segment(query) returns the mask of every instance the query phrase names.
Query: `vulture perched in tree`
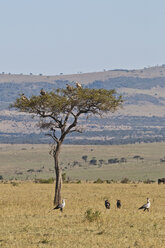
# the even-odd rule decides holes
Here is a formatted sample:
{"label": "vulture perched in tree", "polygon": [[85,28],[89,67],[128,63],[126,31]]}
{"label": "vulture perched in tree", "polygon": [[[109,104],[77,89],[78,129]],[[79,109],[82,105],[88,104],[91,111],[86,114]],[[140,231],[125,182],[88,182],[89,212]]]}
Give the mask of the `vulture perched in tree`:
{"label": "vulture perched in tree", "polygon": [[82,85],[80,83],[76,82],[76,87],[78,88],[82,88]]}
{"label": "vulture perched in tree", "polygon": [[21,95],[21,99],[23,100],[27,100],[27,98],[24,94],[23,92]]}
{"label": "vulture perched in tree", "polygon": [[66,85],[67,90],[72,91],[73,89],[73,87],[67,84]]}
{"label": "vulture perched in tree", "polygon": [[150,205],[150,200],[151,199],[147,198],[147,203],[141,206],[139,209],[144,209],[145,212],[146,208],[148,212],[149,211]]}
{"label": "vulture perched in tree", "polygon": [[42,95],[45,95],[46,93],[43,89],[43,87],[40,91],[41,96]]}
{"label": "vulture perched in tree", "polygon": [[107,200],[105,200],[105,205],[106,209],[110,209],[110,202]]}

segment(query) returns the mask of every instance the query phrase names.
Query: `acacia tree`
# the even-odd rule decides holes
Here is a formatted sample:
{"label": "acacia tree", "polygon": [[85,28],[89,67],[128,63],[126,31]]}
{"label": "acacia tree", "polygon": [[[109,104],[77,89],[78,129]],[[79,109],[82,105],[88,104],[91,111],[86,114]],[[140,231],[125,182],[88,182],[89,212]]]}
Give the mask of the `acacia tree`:
{"label": "acacia tree", "polygon": [[55,145],[53,147],[52,153],[54,158],[54,162],[56,178],[55,188],[54,205],[61,203],[61,196],[62,176],[61,169],[59,165],[59,158],[60,150],[61,146],[64,141],[65,137],[69,134],[73,132],[80,132],[78,125],[79,117],[83,115],[90,116],[91,114],[100,116],[104,113],[113,112],[117,110],[121,106],[123,101],[121,96],[117,96],[115,90],[93,89],[78,87],[67,86],[65,89],[57,89],[48,93],[41,89],[40,95],[34,95],[28,98],[23,94],[19,96],[11,106],[22,112],[26,112],[40,117],[39,125],[41,129],[45,129],[49,131],[48,135],[53,139]]}

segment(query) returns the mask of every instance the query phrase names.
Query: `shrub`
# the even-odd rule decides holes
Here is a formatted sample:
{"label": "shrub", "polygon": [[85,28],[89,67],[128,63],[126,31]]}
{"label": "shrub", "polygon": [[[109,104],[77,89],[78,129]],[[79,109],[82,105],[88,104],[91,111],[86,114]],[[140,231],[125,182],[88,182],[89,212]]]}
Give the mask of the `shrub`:
{"label": "shrub", "polygon": [[12,186],[18,186],[20,184],[16,182],[11,182]]}
{"label": "shrub", "polygon": [[108,184],[110,184],[114,181],[112,180],[106,180],[107,185]]}
{"label": "shrub", "polygon": [[97,160],[95,159],[93,159],[88,162],[92,165],[97,165]]}
{"label": "shrub", "polygon": [[94,211],[91,209],[87,209],[85,213],[85,220],[90,221],[88,222],[92,222],[100,220],[101,214],[101,212],[97,210],[95,211]]}
{"label": "shrub", "polygon": [[36,171],[33,169],[29,169],[26,171],[31,173]]}
{"label": "shrub", "polygon": [[46,239],[45,239],[40,242],[43,244],[48,244],[50,242]]}
{"label": "shrub", "polygon": [[79,164],[79,162],[77,161],[73,161],[73,166],[75,166]]}
{"label": "shrub", "polygon": [[0,176],[0,180],[3,180],[3,176],[1,174]]}
{"label": "shrub", "polygon": [[123,157],[120,159],[121,164],[122,163],[126,163],[127,161],[127,159]]}
{"label": "shrub", "polygon": [[160,158],[160,162],[165,162],[165,158]]}
{"label": "shrub", "polygon": [[112,179],[110,180],[106,180],[106,183],[110,183],[108,184],[113,183],[117,183],[117,180]]}
{"label": "shrub", "polygon": [[135,155],[133,158],[133,159],[137,159],[137,160],[141,158],[139,155]]}
{"label": "shrub", "polygon": [[69,183],[71,182],[71,179],[68,175],[66,182]]}
{"label": "shrub", "polygon": [[105,160],[101,159],[99,161],[100,165],[103,165],[105,162]]}
{"label": "shrub", "polygon": [[23,175],[23,172],[16,172],[17,175]]}
{"label": "shrub", "polygon": [[37,179],[36,178],[35,183],[39,183],[44,184],[45,183],[46,184],[50,184],[54,183],[54,178],[50,178],[48,179]]}
{"label": "shrub", "polygon": [[66,173],[62,173],[62,181],[65,182],[66,180]]}
{"label": "shrub", "polygon": [[120,162],[118,158],[113,158],[115,159],[109,159],[108,162],[109,164],[118,163]]}
{"label": "shrub", "polygon": [[96,183],[100,184],[104,182],[102,179],[99,178],[95,181],[93,182]]}
{"label": "shrub", "polygon": [[130,183],[130,180],[127,178],[123,178],[121,181],[121,183]]}
{"label": "shrub", "polygon": [[143,183],[148,184],[155,183],[155,181],[150,179],[147,179],[143,181]]}
{"label": "shrub", "polygon": [[87,161],[88,156],[87,155],[83,155],[82,158],[86,163]]}

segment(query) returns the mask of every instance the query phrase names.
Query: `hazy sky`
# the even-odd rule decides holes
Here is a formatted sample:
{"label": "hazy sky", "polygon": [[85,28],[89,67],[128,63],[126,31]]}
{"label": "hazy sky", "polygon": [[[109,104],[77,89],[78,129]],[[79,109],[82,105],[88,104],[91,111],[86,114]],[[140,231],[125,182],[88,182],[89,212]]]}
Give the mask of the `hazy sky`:
{"label": "hazy sky", "polygon": [[165,64],[165,0],[57,0],[0,0],[0,72],[11,73],[22,73],[27,74],[31,73],[38,74],[40,73],[53,75],[61,73],[68,74],[80,72],[85,72],[102,71],[103,69],[130,68],[141,68],[156,65]]}

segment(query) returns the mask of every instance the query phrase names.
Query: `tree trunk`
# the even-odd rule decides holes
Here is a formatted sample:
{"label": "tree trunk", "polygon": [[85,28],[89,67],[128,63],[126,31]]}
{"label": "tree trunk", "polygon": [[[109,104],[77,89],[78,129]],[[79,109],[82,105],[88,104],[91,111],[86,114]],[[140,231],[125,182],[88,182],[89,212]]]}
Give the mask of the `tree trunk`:
{"label": "tree trunk", "polygon": [[55,170],[56,177],[55,192],[54,201],[54,205],[57,205],[61,203],[61,193],[62,183],[62,179],[61,170],[59,166],[59,159],[60,147],[61,145],[59,144],[58,143],[54,152],[54,156]]}

